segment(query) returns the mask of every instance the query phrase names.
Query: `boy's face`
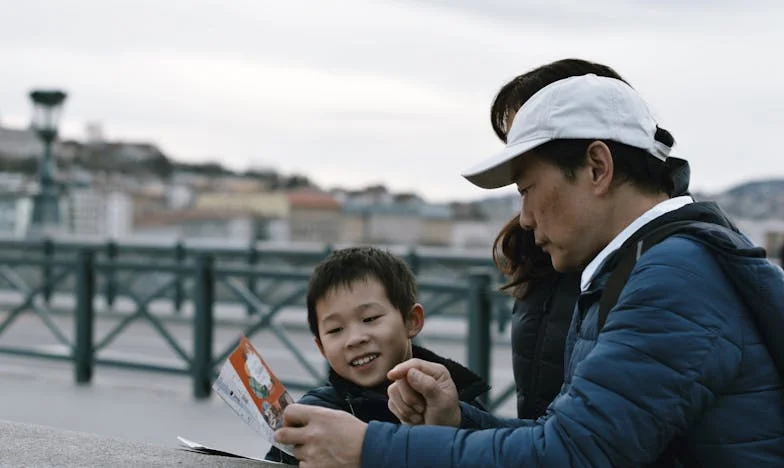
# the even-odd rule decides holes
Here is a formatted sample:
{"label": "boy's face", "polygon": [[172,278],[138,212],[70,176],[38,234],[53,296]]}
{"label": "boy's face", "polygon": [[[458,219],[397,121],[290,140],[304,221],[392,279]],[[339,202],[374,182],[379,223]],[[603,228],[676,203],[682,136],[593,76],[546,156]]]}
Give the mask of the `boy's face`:
{"label": "boy's face", "polygon": [[329,292],[316,305],[319,334],[316,344],[331,366],[340,376],[362,387],[371,387],[384,383],[388,371],[399,363],[411,357],[411,339],[419,333],[423,324],[423,310],[419,304],[415,305],[408,320],[404,322],[401,312],[389,302],[384,288],[377,279],[369,278],[354,283],[349,287],[341,286]]}

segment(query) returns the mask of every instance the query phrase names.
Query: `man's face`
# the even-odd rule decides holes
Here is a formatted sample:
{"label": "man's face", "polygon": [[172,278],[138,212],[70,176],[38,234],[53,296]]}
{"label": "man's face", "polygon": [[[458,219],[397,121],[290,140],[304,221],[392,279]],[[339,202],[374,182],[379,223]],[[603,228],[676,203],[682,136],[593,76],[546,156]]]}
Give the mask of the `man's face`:
{"label": "man's face", "polygon": [[383,285],[375,279],[369,278],[333,290],[316,304],[319,333],[316,343],[335,371],[344,378],[362,387],[373,387],[386,381],[386,373],[396,365],[411,357],[411,339],[421,330],[423,317],[422,307],[417,304],[412,311],[408,320],[404,321],[401,312],[390,303]]}
{"label": "man's face", "polygon": [[532,153],[528,153],[520,157],[519,176],[514,180],[521,195],[520,225],[525,229],[533,231],[536,243],[551,256],[553,267],[558,271],[565,272],[583,268],[596,254],[596,239],[601,217],[597,215],[597,205],[592,186],[587,180],[589,168],[578,168],[575,180],[569,180],[558,167]]}

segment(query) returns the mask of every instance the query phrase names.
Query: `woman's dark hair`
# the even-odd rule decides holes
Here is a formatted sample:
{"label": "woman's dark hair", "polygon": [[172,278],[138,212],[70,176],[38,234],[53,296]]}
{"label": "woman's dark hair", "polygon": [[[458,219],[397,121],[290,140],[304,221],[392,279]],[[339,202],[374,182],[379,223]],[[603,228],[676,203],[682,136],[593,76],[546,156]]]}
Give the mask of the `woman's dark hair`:
{"label": "woman's dark hair", "polygon": [[495,239],[493,246],[493,260],[499,271],[507,277],[507,283],[501,287],[501,291],[506,291],[516,298],[521,299],[527,296],[529,292],[536,288],[541,280],[555,274],[549,255],[536,245],[533,231],[523,229],[519,222],[519,218],[515,216],[505,224]]}
{"label": "woman's dark hair", "polygon": [[626,82],[615,70],[608,66],[579,59],[570,58],[556,61],[539,67],[516,77],[503,86],[497,94],[491,107],[491,123],[496,134],[502,141],[506,142],[507,124],[507,118],[511,112],[517,112],[524,103],[530,99],[533,95],[546,86],[560,80],[575,76],[590,74],[617,79]]}

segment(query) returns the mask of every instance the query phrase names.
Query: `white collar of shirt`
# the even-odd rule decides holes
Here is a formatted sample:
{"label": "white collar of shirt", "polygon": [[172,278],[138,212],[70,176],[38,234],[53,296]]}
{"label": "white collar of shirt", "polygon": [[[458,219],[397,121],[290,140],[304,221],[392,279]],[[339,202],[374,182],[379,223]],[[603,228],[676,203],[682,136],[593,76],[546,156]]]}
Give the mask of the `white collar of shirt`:
{"label": "white collar of shirt", "polygon": [[647,211],[630,224],[615,237],[586,267],[583,271],[581,277],[581,291],[584,292],[588,289],[597,271],[604,261],[638,230],[651,221],[669,212],[673,211],[693,202],[692,197],[687,195],[669,199],[659,203]]}

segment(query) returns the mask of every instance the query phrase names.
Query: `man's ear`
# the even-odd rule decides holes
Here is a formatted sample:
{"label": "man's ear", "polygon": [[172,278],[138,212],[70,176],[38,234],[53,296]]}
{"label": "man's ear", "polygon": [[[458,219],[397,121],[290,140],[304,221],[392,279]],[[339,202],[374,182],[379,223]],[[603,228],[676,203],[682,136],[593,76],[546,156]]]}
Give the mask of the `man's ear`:
{"label": "man's ear", "polygon": [[406,326],[408,334],[408,338],[411,339],[417,336],[421,331],[423,327],[424,323],[424,310],[421,304],[416,303],[412,308],[406,321]]}
{"label": "man's ear", "polygon": [[605,143],[597,140],[592,142],[588,147],[586,151],[586,163],[590,176],[590,182],[597,194],[605,194],[611,190],[614,173],[614,163],[611,151]]}
{"label": "man's ear", "polygon": [[326,358],[322,342],[320,341],[319,337],[314,337],[314,341],[319,350],[323,357],[324,356]]}

